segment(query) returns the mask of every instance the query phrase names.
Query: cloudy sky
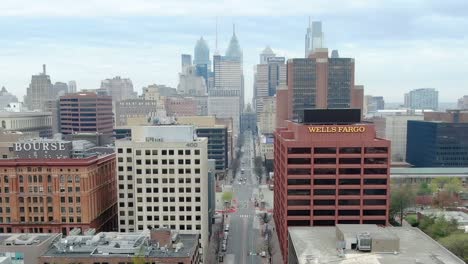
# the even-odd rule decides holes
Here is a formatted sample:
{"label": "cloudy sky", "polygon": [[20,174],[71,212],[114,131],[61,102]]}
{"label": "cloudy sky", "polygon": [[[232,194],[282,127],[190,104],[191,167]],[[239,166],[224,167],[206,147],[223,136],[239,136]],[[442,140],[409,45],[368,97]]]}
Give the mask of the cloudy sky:
{"label": "cloudy sky", "polygon": [[251,99],[252,93],[253,67],[258,61],[259,54],[266,45],[270,45],[277,54],[288,58],[302,57],[304,52],[304,37],[309,15],[314,20],[322,20],[328,49],[338,49],[341,57],[354,57],[356,61],[356,83],[365,85],[366,94],[383,95],[387,102],[402,102],[404,92],[414,88],[433,87],[440,91],[440,102],[451,102],[468,93],[468,0],[345,0],[169,0],[0,0],[0,84],[20,97],[24,95],[32,74],[40,72],[45,62],[53,82],[76,80],[79,88],[98,88],[101,80],[118,75],[131,78],[137,91],[141,93],[141,87],[154,83],[177,87],[181,53],[193,53],[193,48],[197,39],[202,35],[208,42],[212,52],[215,48],[215,22],[218,15],[219,51],[224,53],[232,31],[232,23],[236,23],[236,32],[244,52],[244,68],[246,93]]}

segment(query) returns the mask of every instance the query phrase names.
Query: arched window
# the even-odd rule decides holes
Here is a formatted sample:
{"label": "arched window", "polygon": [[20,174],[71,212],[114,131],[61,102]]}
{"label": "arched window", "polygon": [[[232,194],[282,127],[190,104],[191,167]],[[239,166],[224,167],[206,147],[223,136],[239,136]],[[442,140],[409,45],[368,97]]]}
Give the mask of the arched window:
{"label": "arched window", "polygon": [[4,183],[8,183],[9,181],[8,175],[7,177],[5,174],[4,179]]}
{"label": "arched window", "polygon": [[5,130],[6,126],[6,121],[4,120],[2,120],[2,124],[1,122],[2,126],[2,128],[4,128]]}
{"label": "arched window", "polygon": [[19,182],[22,183],[23,183],[24,180],[22,175],[20,175],[19,178]]}

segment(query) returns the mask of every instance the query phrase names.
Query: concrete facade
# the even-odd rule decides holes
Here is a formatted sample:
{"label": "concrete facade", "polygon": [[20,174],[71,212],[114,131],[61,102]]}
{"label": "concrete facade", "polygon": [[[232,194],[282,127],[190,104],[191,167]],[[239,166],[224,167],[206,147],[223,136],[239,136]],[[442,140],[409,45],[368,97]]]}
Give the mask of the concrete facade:
{"label": "concrete facade", "polygon": [[157,101],[153,100],[135,99],[129,99],[116,102],[115,113],[115,122],[116,126],[123,126],[128,125],[127,119],[131,118],[147,118],[152,119],[158,115],[158,110]]}
{"label": "concrete facade", "polygon": [[52,117],[50,112],[0,112],[0,128],[7,132],[10,131],[18,131],[27,134],[39,135],[41,137],[52,137]]}
{"label": "concrete facade", "polygon": [[40,256],[46,252],[52,245],[54,243],[61,239],[61,235],[56,233],[44,234],[37,234],[17,233],[12,234],[2,234],[0,241],[0,256],[4,256],[11,261],[4,263],[15,264],[37,264],[41,263],[39,260]]}
{"label": "concrete facade", "polygon": [[168,116],[191,116],[195,114],[193,113],[197,113],[197,102],[191,97],[166,97],[165,100],[165,106],[166,112]]}
{"label": "concrete facade", "polygon": [[208,176],[207,165],[208,159],[207,148],[208,139],[204,138],[196,138],[194,126],[158,126],[154,127],[132,127],[132,140],[116,140],[117,158],[119,226],[120,232],[128,232],[143,231],[150,226],[157,228],[166,226],[183,234],[199,234],[202,248],[208,249],[210,219],[208,219]]}

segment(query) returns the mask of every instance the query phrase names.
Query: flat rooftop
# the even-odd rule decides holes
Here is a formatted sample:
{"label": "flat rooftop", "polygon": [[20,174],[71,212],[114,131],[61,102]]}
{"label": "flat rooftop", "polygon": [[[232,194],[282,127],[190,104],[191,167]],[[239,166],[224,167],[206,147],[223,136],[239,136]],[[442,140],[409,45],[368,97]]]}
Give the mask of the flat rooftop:
{"label": "flat rooftop", "polygon": [[[193,255],[198,243],[198,235],[184,234],[178,234],[178,238],[173,247],[161,248],[163,245],[158,246],[149,244],[149,232],[144,231],[140,233],[130,233],[102,232],[92,236],[70,236],[62,238],[59,247],[53,245],[41,256],[46,257],[58,257],[75,258],[91,257],[108,258],[121,256],[132,258],[136,254],[150,258],[185,258]],[[176,245],[180,246],[176,249]]]}
{"label": "flat rooftop", "polygon": [[354,250],[345,250],[343,255],[339,256],[337,248],[336,227],[289,227],[288,229],[291,240],[300,264],[319,263],[350,264],[395,264],[399,263],[430,264],[464,264],[465,262],[461,260],[435,241],[418,229],[410,227],[376,227],[370,228],[370,225],[349,225],[349,227],[343,227],[347,225],[341,225],[340,228],[344,228],[344,232],[349,235],[355,232],[368,231],[373,236],[378,233],[384,236],[395,236],[399,238],[400,251],[396,253],[362,252]]}
{"label": "flat rooftop", "polygon": [[58,234],[54,233],[45,234],[27,233],[11,233],[9,234],[0,234],[0,247],[9,246],[37,246],[50,239],[58,236]]}

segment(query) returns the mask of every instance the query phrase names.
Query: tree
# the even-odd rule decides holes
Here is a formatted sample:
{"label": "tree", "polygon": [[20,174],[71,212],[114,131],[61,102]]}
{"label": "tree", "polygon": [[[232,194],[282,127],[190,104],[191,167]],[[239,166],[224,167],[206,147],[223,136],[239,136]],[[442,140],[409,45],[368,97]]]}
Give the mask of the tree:
{"label": "tree", "polygon": [[256,174],[258,178],[260,183],[261,183],[263,176],[264,171],[263,162],[261,157],[255,157],[254,162],[254,168],[255,174]]}
{"label": "tree", "polygon": [[222,200],[225,202],[229,202],[230,203],[233,198],[233,192],[224,192],[222,196]]}
{"label": "tree", "polygon": [[417,192],[417,195],[428,195],[432,194],[432,191],[428,183],[424,182],[422,183],[421,183]]}
{"label": "tree", "polygon": [[391,192],[390,216],[391,219],[394,219],[399,213],[400,219],[400,221],[403,221],[403,213],[405,209],[413,205],[415,200],[415,195],[413,190],[411,186],[410,185],[406,185],[400,188],[393,188]]}
{"label": "tree", "polygon": [[439,242],[445,247],[449,250],[467,263],[468,263],[468,236],[467,234],[459,233],[455,233],[441,239]]}
{"label": "tree", "polygon": [[432,180],[430,186],[432,190],[433,193],[443,190],[447,191],[448,193],[452,195],[455,193],[457,193],[462,190],[462,181],[458,178],[455,177],[451,178],[443,177],[439,177]]}
{"label": "tree", "polygon": [[270,217],[268,213],[266,212],[261,215],[261,220],[262,218],[263,223],[267,224],[270,220]]}

